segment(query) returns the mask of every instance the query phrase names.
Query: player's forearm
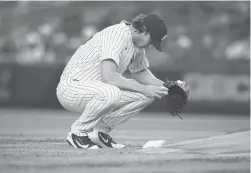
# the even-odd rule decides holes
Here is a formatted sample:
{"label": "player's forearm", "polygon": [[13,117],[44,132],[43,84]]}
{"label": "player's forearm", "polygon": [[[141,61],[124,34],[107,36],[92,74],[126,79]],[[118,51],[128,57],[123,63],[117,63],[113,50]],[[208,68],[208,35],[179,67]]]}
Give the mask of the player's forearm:
{"label": "player's forearm", "polygon": [[157,78],[152,74],[150,70],[146,69],[147,70],[144,70],[140,72],[133,74],[132,73],[132,78],[139,82],[140,83],[144,85],[149,85],[162,86],[164,82]]}
{"label": "player's forearm", "polygon": [[147,78],[139,78],[138,82],[145,85],[149,85],[162,86],[164,82],[155,77],[149,76],[145,77]]}
{"label": "player's forearm", "polygon": [[106,83],[108,83],[116,86],[121,89],[126,90],[138,92],[142,93],[144,91],[144,87],[146,87],[135,80],[133,79],[128,79],[119,74],[114,74],[109,80],[103,81]]}

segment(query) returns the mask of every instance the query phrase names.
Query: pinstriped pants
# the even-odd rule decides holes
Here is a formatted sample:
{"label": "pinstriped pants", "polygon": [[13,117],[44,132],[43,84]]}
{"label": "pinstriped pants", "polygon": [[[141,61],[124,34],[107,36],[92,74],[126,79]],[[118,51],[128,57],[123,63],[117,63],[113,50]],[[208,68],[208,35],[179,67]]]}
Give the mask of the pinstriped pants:
{"label": "pinstriped pants", "polygon": [[75,134],[80,136],[85,134],[86,132],[90,132],[93,130],[97,130],[106,133],[110,132],[113,129],[118,125],[126,121],[150,104],[151,104],[154,99],[147,97],[140,93],[133,92],[121,90],[117,87],[113,85],[107,84],[100,81],[87,81],[83,82],[75,81],[69,79],[60,82],[57,88],[57,97],[62,106],[69,111],[82,113],[80,117],[73,123],[71,127],[71,131]]}

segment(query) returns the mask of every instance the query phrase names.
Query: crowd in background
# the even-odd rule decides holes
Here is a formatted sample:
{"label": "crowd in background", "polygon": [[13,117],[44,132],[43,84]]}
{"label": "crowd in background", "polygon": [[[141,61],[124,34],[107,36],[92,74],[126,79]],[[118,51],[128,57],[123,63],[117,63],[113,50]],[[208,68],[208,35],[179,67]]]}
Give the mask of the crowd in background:
{"label": "crowd in background", "polygon": [[91,2],[43,2],[21,1],[9,7],[12,11],[0,8],[0,30],[4,31],[0,34],[0,62],[16,62],[20,64],[31,64],[44,63],[49,64],[62,63],[66,63],[77,48],[82,44],[91,36],[100,30],[108,26],[119,22],[124,19],[130,21],[138,12],[153,13],[160,14],[168,22],[168,37],[167,54],[158,53],[155,49],[146,50],[150,62],[153,67],[158,67],[161,65],[172,66],[176,64],[197,64],[194,62],[200,62],[200,64],[211,62],[219,62],[243,61],[249,63],[250,59],[250,6],[248,1],[200,2],[119,2],[116,3],[104,2],[101,4],[91,4]]}
{"label": "crowd in background", "polygon": [[[103,1],[0,1],[0,103],[11,104],[34,104],[51,106],[56,103],[55,90],[61,71],[77,48],[93,35],[106,27],[124,20],[131,21],[138,13],[156,13],[165,19],[168,25],[168,35],[165,47],[166,53],[161,53],[152,48],[146,50],[151,69],[158,77],[163,79],[167,77],[172,80],[181,79],[187,81],[190,86],[189,102],[197,103],[191,106],[192,111],[204,111],[249,112],[250,100],[250,1],[244,1],[159,1],[115,1],[111,2]],[[157,111],[161,106],[161,100],[155,104]]]}

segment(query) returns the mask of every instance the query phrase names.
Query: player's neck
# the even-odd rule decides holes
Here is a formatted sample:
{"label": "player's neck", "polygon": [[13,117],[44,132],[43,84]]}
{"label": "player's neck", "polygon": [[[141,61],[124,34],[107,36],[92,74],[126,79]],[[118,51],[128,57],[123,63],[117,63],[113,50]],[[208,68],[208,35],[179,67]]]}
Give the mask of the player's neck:
{"label": "player's neck", "polygon": [[133,43],[137,48],[137,44],[136,44],[138,37],[137,30],[135,28],[134,29],[132,25],[127,26],[130,28],[131,32],[132,40]]}

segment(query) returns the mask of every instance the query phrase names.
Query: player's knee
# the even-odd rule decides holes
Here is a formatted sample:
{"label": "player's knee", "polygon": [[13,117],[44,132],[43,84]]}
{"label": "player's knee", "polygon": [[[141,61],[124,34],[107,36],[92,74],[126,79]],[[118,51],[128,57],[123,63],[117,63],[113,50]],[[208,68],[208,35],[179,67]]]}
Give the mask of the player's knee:
{"label": "player's knee", "polygon": [[151,98],[144,95],[140,93],[137,93],[138,98],[137,96],[138,100],[139,101],[143,101],[149,103],[153,102],[154,100],[154,98]]}
{"label": "player's knee", "polygon": [[145,102],[145,105],[149,105],[155,100],[152,98],[147,98]]}
{"label": "player's knee", "polygon": [[146,105],[146,106],[151,104],[154,100],[154,98],[150,98],[145,96],[146,95],[141,94],[141,96],[139,100],[137,101],[142,103],[142,105]]}
{"label": "player's knee", "polygon": [[119,88],[115,86],[110,86],[106,92],[106,96],[109,100],[111,103],[111,104],[115,104],[119,101],[121,96],[121,92]]}

